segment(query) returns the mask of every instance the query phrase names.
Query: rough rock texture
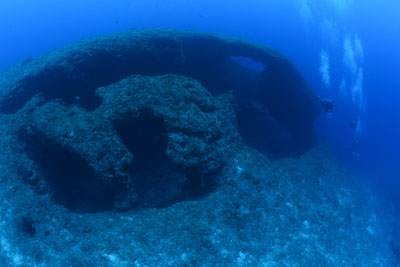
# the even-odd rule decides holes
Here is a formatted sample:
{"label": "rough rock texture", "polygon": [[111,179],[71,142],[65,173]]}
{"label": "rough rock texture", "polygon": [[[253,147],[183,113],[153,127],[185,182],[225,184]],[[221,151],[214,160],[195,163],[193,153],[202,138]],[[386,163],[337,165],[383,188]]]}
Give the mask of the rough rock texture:
{"label": "rough rock texture", "polygon": [[[290,132],[282,143],[291,143],[292,150],[282,155],[300,155],[315,144],[312,123],[319,115],[320,103],[314,91],[307,84],[288,59],[270,48],[238,39],[217,35],[201,33],[157,29],[159,30],[133,30],[109,36],[81,41],[71,46],[59,49],[41,58],[29,60],[9,68],[0,75],[0,113],[13,113],[20,109],[35,95],[39,93],[48,100],[61,98],[67,105],[75,103],[88,110],[94,110],[100,103],[100,99],[94,95],[96,88],[116,82],[132,74],[155,75],[174,73],[192,77],[198,80],[215,95],[232,90],[238,101],[251,106],[259,106],[269,111],[263,116],[271,117],[268,121]],[[257,75],[248,69],[246,73],[239,63],[231,59],[232,56],[248,57],[265,65],[265,71]],[[261,152],[278,154],[284,144],[275,148],[268,146]],[[248,145],[255,136],[249,136]],[[239,120],[239,126],[243,125]],[[251,127],[247,123],[246,128]]]}
{"label": "rough rock texture", "polygon": [[[168,73],[179,73],[190,72],[191,68],[198,67],[199,63],[207,63],[214,62],[229,56],[247,56],[259,61],[271,67],[278,66],[286,66],[288,72],[295,71],[288,60],[278,53],[265,47],[237,39],[208,34],[168,30],[147,30],[141,31],[134,30],[100,38],[84,40],[68,47],[62,48],[38,59],[29,60],[5,70],[0,81],[1,92],[0,103],[0,112],[12,112],[18,110],[34,95],[40,92],[50,98],[61,97],[71,102],[75,96],[81,96],[81,104],[89,106],[94,102],[87,99],[97,87],[110,84],[135,73],[153,75]],[[70,90],[59,90],[61,85]]]}
{"label": "rough rock texture", "polygon": [[11,169],[8,161],[14,159],[15,155],[3,150],[7,158],[1,157],[2,172],[0,176],[1,186],[0,195],[3,200],[0,211],[2,221],[0,225],[1,243],[0,263],[4,266],[148,266],[386,266],[395,266],[389,240],[390,229],[385,218],[385,213],[369,193],[359,188],[336,162],[331,160],[332,156],[326,148],[320,147],[297,159],[286,159],[271,163],[264,156],[247,148],[237,152],[222,171],[221,183],[216,190],[199,200],[180,202],[162,209],[131,210],[123,213],[107,212],[82,214],[71,212],[52,202],[47,194],[41,195],[34,193]]}
{"label": "rough rock texture", "polygon": [[[288,141],[304,142],[312,136],[310,123],[317,116],[319,107],[314,101],[314,94],[287,60],[269,49],[239,40],[213,35],[164,30],[128,32],[107,37],[83,41],[40,58],[11,67],[0,76],[0,228],[0,266],[394,266],[397,243],[391,242],[392,230],[389,218],[376,197],[352,179],[335,159],[327,147],[319,144],[297,158],[283,158],[273,161],[264,155],[264,144],[260,140],[268,139],[267,147],[275,142],[272,131],[290,148]],[[268,65],[261,73],[255,74],[230,57],[236,55],[250,57]],[[258,140],[251,144],[258,150],[245,146],[255,136]],[[283,109],[277,103],[287,105],[287,112]],[[251,90],[243,91],[247,84]]]}
{"label": "rough rock texture", "polygon": [[[92,177],[92,181],[98,181],[98,186],[105,184],[126,186],[124,191],[129,190],[130,200],[135,193],[135,176],[141,176],[131,170],[149,162],[164,161],[170,163],[187,176],[188,183],[206,183],[205,177],[212,175],[222,168],[235,147],[241,142],[236,127],[234,113],[227,94],[215,98],[195,80],[181,76],[167,75],[153,77],[141,76],[133,76],[106,87],[99,88],[96,92],[103,102],[96,110],[88,111],[73,105],[68,107],[58,100],[43,103],[44,99],[34,98],[16,115],[23,118],[20,122],[19,138],[33,163],[23,165],[19,171],[31,175],[32,172],[38,175],[39,181],[43,175],[51,184],[64,166],[46,166],[41,162],[49,162],[48,157],[59,157],[60,161],[68,162],[75,158],[81,158],[80,169],[63,178],[69,180],[73,176]],[[99,194],[106,192],[102,185]],[[63,156],[57,156],[63,151]],[[78,159],[73,162],[78,164]]]}

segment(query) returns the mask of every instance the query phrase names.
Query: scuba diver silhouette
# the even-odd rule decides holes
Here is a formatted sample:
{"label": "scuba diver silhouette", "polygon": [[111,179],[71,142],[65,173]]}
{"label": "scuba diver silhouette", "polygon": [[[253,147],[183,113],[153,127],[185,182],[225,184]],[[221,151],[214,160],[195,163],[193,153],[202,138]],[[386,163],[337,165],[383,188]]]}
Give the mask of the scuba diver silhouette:
{"label": "scuba diver silhouette", "polygon": [[322,107],[326,113],[332,113],[334,109],[334,105],[332,100],[331,97],[326,98],[321,96],[319,97],[320,101]]}
{"label": "scuba diver silhouette", "polygon": [[351,152],[353,157],[358,158],[360,158],[360,155],[357,150],[358,150],[359,146],[359,139],[357,138],[353,138],[353,139],[350,149]]}
{"label": "scuba diver silhouette", "polygon": [[359,127],[359,117],[358,117],[354,119],[353,119],[350,124],[350,127],[354,130],[352,131],[356,131],[357,127]]}
{"label": "scuba diver silhouette", "polygon": [[360,119],[361,118],[357,117],[351,121],[350,126],[352,128],[353,132],[353,138],[352,143],[350,147],[350,151],[351,151],[353,157],[358,158],[360,157],[360,155],[357,150],[359,149],[359,145],[360,143],[359,138],[358,138],[361,127],[360,123]]}

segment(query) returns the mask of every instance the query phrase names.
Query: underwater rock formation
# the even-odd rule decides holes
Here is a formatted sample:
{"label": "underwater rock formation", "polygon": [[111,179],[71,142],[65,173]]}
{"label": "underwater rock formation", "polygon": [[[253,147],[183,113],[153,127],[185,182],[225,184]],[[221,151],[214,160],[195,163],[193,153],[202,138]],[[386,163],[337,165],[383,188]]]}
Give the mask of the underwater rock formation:
{"label": "underwater rock formation", "polygon": [[[224,96],[215,98],[195,80],[181,76],[166,75],[153,77],[143,76],[133,76],[111,85],[97,89],[96,93],[102,100],[102,104],[93,111],[88,111],[76,106],[65,106],[59,101],[55,100],[45,103],[43,99],[35,99],[27,104],[18,114],[24,114],[24,120],[21,124],[20,140],[25,144],[31,157],[37,163],[33,170],[54,184],[56,180],[64,186],[58,189],[65,191],[65,180],[77,179],[76,183],[87,182],[92,194],[99,195],[90,201],[95,202],[104,197],[104,192],[111,197],[116,197],[116,186],[133,201],[137,192],[136,185],[149,177],[141,177],[137,172],[143,172],[146,164],[150,164],[151,168],[160,168],[162,164],[171,164],[171,168],[178,169],[183,173],[177,177],[186,176],[179,186],[178,191],[186,184],[194,184],[198,190],[207,187],[206,178],[222,168],[234,146],[241,142],[235,126],[234,113],[228,98]],[[76,170],[68,176],[62,174],[67,168],[78,168],[70,162],[71,166],[50,165],[48,157],[57,147],[59,151],[66,151],[81,159],[81,170]],[[68,163],[73,156],[59,155],[54,151],[51,158]],[[154,192],[161,181],[148,182]],[[159,205],[168,200],[158,195],[161,200],[153,199]],[[175,181],[164,181],[163,183],[173,184]],[[27,167],[32,170],[32,165],[28,163]],[[162,176],[172,178],[163,173],[158,179]],[[77,192],[68,192],[71,194],[76,196]],[[107,185],[113,189],[105,190]],[[168,174],[169,169],[162,169]],[[47,166],[41,166],[44,161]],[[95,192],[98,186],[100,191]]]}
{"label": "underwater rock formation", "polygon": [[[2,71],[0,75],[0,248],[0,266],[372,266],[391,266],[395,259],[390,238],[390,225],[379,203],[369,192],[357,185],[324,145],[316,145],[312,124],[319,114],[319,103],[314,93],[287,59],[278,53],[265,47],[237,39],[201,33],[167,30],[144,30],[85,40],[37,59],[28,60]],[[243,66],[234,56],[249,57],[265,65],[260,73]]]}
{"label": "underwater rock formation", "polygon": [[[139,31],[134,30],[109,36],[81,41],[71,46],[59,49],[39,59],[28,60],[5,71],[0,79],[0,113],[14,113],[20,109],[35,95],[39,93],[47,100],[62,99],[67,105],[75,103],[88,110],[93,110],[101,103],[101,99],[94,94],[96,88],[109,85],[133,74],[150,75],[159,75],[173,73],[192,77],[198,80],[216,96],[231,89],[236,97],[239,106],[260,106],[267,111],[262,115],[267,118],[264,123],[271,122],[272,128],[277,126],[287,132],[287,138],[278,142],[268,142],[276,146],[256,147],[264,153],[280,155],[298,155],[315,145],[315,140],[312,123],[319,116],[320,106],[318,99],[314,92],[305,82],[289,60],[277,52],[263,46],[238,39],[216,35],[192,32],[165,30],[147,30]],[[265,65],[265,69],[260,75],[244,69],[232,56],[248,57]],[[255,132],[258,126],[241,123],[248,121],[248,117],[238,116],[239,131],[247,131],[244,135],[248,144],[254,146],[253,141],[256,137],[248,133]],[[291,147],[285,150],[281,147]],[[262,133],[268,136],[268,132]]]}

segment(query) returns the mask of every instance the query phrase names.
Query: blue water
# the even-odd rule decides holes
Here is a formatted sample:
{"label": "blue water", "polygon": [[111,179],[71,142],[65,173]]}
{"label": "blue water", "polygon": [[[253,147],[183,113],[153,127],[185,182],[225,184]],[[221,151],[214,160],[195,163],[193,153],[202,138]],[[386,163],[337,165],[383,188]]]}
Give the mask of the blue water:
{"label": "blue water", "polygon": [[[336,107],[332,114],[323,114],[317,124],[318,134],[332,146],[346,166],[355,173],[400,199],[400,104],[400,73],[399,69],[400,57],[400,2],[396,0],[294,0],[290,1],[274,0],[222,0],[218,1],[204,0],[143,0],[139,1],[127,0],[102,1],[96,0],[61,0],[57,1],[43,0],[1,0],[0,5],[0,68],[29,57],[41,55],[57,47],[69,44],[80,39],[124,30],[135,27],[140,28],[155,27],[197,30],[227,34],[262,43],[282,52],[291,60],[310,84],[324,97],[331,97]],[[350,122],[359,117],[359,123],[354,130]],[[359,142],[358,148],[351,149],[353,141]]]}

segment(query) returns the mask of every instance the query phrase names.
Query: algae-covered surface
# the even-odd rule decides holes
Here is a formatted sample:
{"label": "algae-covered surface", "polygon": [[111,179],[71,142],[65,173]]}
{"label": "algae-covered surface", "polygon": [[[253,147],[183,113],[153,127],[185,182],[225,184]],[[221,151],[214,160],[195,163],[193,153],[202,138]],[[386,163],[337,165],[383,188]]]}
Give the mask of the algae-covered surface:
{"label": "algae-covered surface", "polygon": [[[125,32],[100,38],[85,40],[36,59],[31,59],[2,71],[0,78],[0,146],[0,262],[2,266],[392,266],[395,261],[391,245],[391,222],[377,198],[353,179],[335,158],[329,147],[317,140],[312,124],[319,117],[320,104],[314,91],[304,80],[287,58],[269,48],[234,38],[210,34],[157,29]],[[235,56],[248,57],[263,64],[265,68],[258,74],[236,61]]]}

